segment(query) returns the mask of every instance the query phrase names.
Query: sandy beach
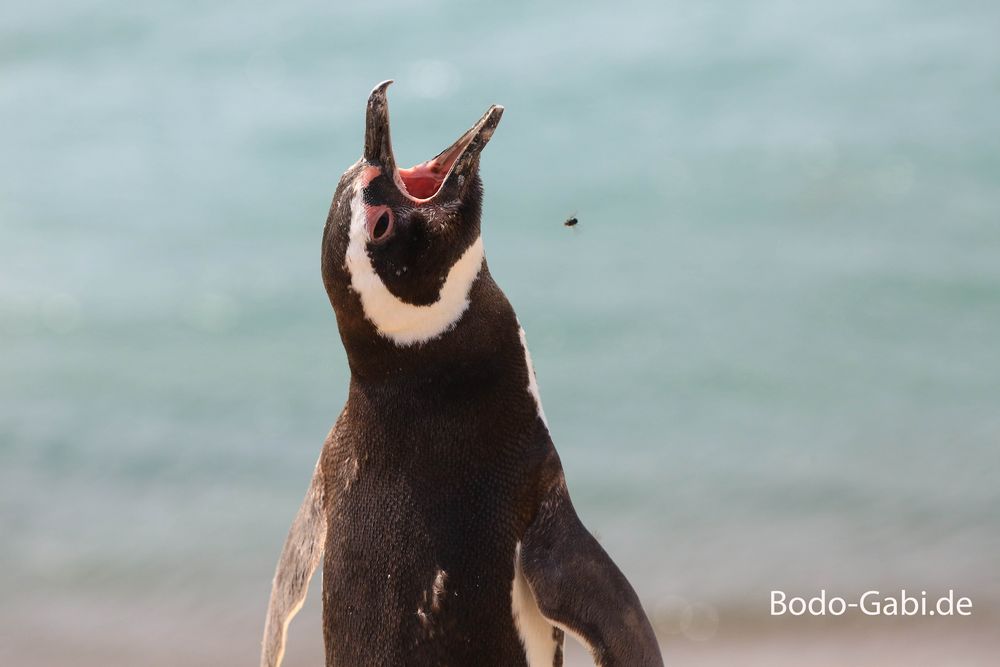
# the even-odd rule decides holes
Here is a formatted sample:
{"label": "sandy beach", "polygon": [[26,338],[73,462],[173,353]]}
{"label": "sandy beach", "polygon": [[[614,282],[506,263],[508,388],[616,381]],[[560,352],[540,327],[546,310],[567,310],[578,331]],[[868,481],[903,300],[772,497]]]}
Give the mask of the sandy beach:
{"label": "sandy beach", "polygon": [[[131,606],[126,602],[106,608],[75,608],[70,605],[28,605],[20,618],[3,617],[4,639],[0,646],[0,664],[39,667],[86,667],[206,665],[256,665],[260,610],[249,605],[224,612],[192,603],[188,608]],[[670,623],[657,622],[666,665],[693,667],[793,667],[884,667],[896,665],[938,667],[985,667],[996,663],[1000,642],[994,617],[984,616],[959,619],[922,619],[905,622],[876,619],[845,620],[832,625],[812,622],[771,624],[730,621],[723,614],[716,631],[709,639],[695,640],[671,632]],[[315,667],[323,662],[319,597],[313,595],[291,627],[285,667]],[[585,651],[570,639],[566,645],[566,667],[581,667],[591,664]]]}

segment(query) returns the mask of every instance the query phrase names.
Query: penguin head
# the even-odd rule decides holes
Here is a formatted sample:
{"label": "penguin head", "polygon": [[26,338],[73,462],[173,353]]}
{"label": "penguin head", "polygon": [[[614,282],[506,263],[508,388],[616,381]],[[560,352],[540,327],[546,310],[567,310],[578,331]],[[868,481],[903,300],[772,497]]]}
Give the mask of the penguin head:
{"label": "penguin head", "polygon": [[479,157],[501,118],[503,107],[494,104],[465,134],[434,158],[407,169],[397,168],[391,144],[386,91],[389,80],[373,89],[367,104],[364,156],[344,173],[336,190],[324,232],[322,269],[325,286],[336,314],[339,327],[350,357],[351,348],[375,338],[400,348],[419,345],[438,338],[455,326],[469,306],[470,292],[485,263],[480,230],[482,186],[479,174]]}

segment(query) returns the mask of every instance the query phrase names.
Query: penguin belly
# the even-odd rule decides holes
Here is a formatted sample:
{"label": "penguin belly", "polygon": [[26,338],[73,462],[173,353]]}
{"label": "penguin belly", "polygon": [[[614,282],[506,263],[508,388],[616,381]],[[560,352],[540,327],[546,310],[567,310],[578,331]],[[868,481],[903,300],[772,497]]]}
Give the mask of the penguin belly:
{"label": "penguin belly", "polygon": [[507,462],[472,451],[469,458],[436,458],[435,452],[471,451],[466,443],[444,442],[416,443],[402,437],[390,456],[349,454],[334,465],[344,473],[331,481],[327,496],[331,498],[323,574],[324,622],[328,666],[468,665],[526,667],[526,655],[512,614],[512,597],[517,541],[526,524],[518,497],[517,466]]}

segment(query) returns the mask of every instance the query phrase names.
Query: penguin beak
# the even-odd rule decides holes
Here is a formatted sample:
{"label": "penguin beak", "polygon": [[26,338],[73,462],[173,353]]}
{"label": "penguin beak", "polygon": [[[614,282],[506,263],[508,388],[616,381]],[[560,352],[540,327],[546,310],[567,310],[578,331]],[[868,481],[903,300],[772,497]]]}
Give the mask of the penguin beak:
{"label": "penguin beak", "polygon": [[371,165],[380,167],[383,173],[391,174],[398,190],[417,204],[451,201],[461,199],[466,187],[478,171],[480,154],[490,139],[503,114],[503,106],[493,104],[476,123],[448,148],[432,159],[407,169],[397,169],[392,149],[386,89],[393,82],[389,80],[378,84],[370,95],[367,108],[364,159]]}

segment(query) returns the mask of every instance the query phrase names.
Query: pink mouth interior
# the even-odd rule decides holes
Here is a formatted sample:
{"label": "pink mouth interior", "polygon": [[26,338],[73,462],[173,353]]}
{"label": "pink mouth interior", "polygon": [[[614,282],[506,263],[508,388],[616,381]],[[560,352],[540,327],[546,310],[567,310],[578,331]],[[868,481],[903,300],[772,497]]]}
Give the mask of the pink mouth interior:
{"label": "pink mouth interior", "polygon": [[433,159],[407,169],[398,169],[399,179],[407,194],[417,200],[427,200],[433,197],[440,189],[456,161],[471,141],[472,135],[457,142],[450,148]]}

